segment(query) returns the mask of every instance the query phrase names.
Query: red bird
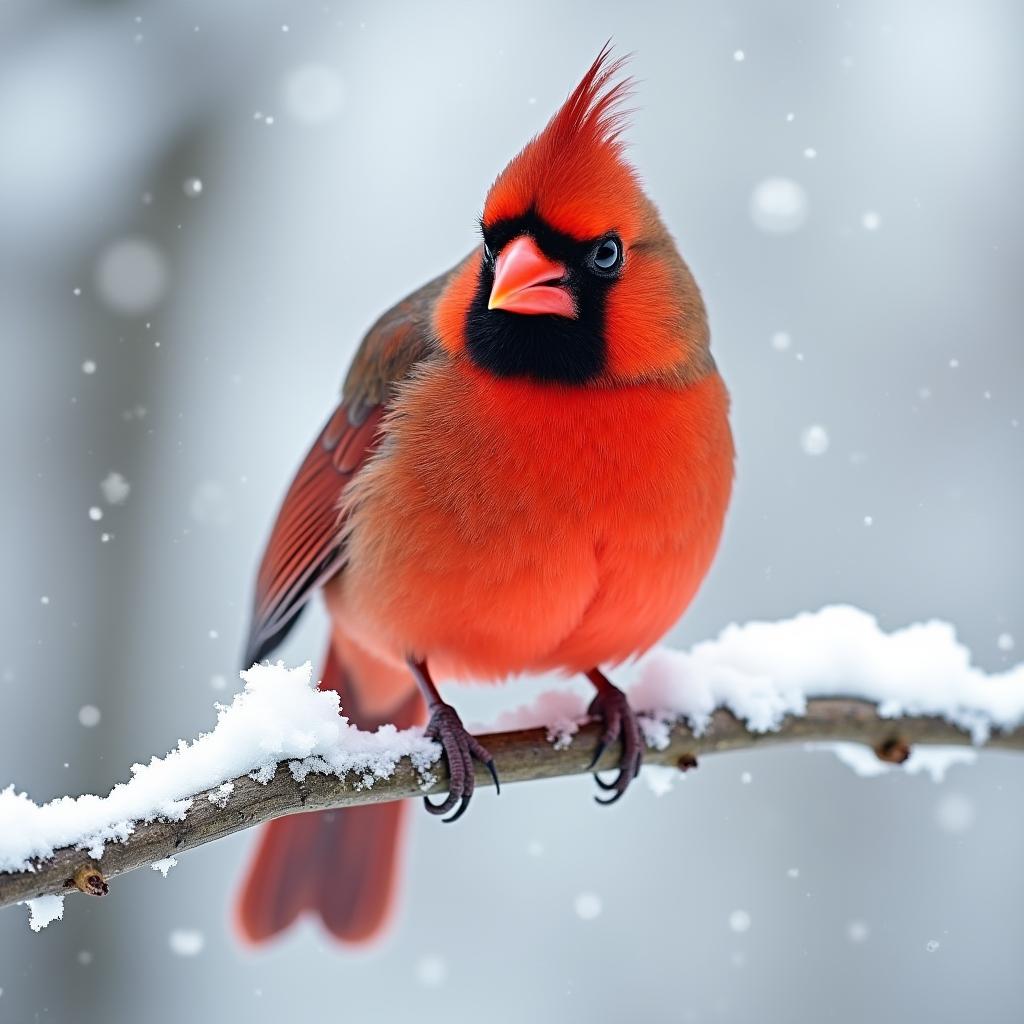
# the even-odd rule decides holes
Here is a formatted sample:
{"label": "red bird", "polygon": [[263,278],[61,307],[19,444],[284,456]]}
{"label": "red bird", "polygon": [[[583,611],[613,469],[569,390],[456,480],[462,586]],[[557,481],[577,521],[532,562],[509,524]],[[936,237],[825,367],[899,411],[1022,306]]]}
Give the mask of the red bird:
{"label": "red bird", "polygon": [[[454,820],[464,813],[474,789],[474,758],[496,775],[492,758],[439,695],[432,679],[502,680],[513,674],[552,670],[586,674],[597,690],[590,712],[605,724],[601,746],[621,744],[620,772],[614,782],[597,781],[614,802],[641,768],[642,742],[634,712],[602,670],[652,647],[682,614],[711,565],[730,495],[734,460],[726,390],[710,353],[707,319],[697,284],[623,154],[621,103],[631,87],[606,47],[557,113],[498,177],[485,200],[480,243],[463,261],[385,313],[365,336],[344,384],[342,398],[297,473],[277,518],[259,571],[246,665],[271,654],[317,589],[324,594],[332,630],[321,687],[338,691],[345,715],[366,730],[387,722],[406,728],[427,720],[426,732],[443,746],[450,771],[449,796],[427,810]],[[267,826],[241,893],[238,918],[243,937],[257,943],[286,928],[305,910],[316,912],[337,939],[358,943],[378,933],[391,906],[403,804],[393,803],[281,818]]]}

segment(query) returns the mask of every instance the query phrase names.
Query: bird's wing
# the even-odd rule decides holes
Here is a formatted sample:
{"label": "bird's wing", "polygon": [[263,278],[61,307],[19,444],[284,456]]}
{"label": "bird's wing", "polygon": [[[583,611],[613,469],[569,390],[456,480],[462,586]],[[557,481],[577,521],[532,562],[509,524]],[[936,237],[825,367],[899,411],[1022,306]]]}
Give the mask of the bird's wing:
{"label": "bird's wing", "polygon": [[274,524],[257,577],[252,618],[243,660],[246,667],[268,656],[284,639],[312,594],[345,566],[341,509],[342,492],[381,443],[381,419],[397,384],[406,379],[417,364],[440,354],[431,323],[433,307],[451,274],[433,280],[384,314],[364,337],[345,382],[342,399],[308,453],[289,488]]}

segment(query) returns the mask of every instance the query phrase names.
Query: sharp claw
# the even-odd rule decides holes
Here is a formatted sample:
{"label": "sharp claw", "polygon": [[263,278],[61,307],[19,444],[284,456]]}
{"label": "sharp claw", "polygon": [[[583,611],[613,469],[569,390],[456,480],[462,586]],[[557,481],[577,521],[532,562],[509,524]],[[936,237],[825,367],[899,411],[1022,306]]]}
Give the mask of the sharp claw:
{"label": "sharp claw", "polygon": [[442,802],[434,803],[426,795],[423,802],[431,815],[443,815],[455,808],[454,813],[443,819],[447,823],[457,821],[467,810],[475,785],[474,757],[486,766],[495,784],[496,792],[500,793],[500,784],[494,760],[486,749],[466,731],[455,712],[448,705],[439,705],[432,714],[432,719],[425,731],[426,735],[442,746],[449,773],[449,792]]}
{"label": "sharp claw", "polygon": [[453,808],[458,798],[450,794],[440,803],[434,804],[427,795],[423,797],[424,804],[428,812],[433,815],[441,815],[445,814]]}
{"label": "sharp claw", "polygon": [[487,768],[494,782],[496,790],[496,795],[500,795],[500,784],[499,779],[494,761],[491,759],[485,762]]}
{"label": "sharp claw", "polygon": [[[629,706],[624,694],[596,672],[587,674],[600,690],[588,709],[589,714],[603,722],[604,730],[589,767],[599,788],[610,795],[606,797],[595,796],[596,802],[605,805],[617,802],[639,775],[643,764],[644,742],[635,714]],[[611,783],[603,781],[595,769],[606,749],[613,744],[621,744],[622,753],[618,763],[619,772]]]}
{"label": "sharp claw", "polygon": [[458,808],[453,814],[448,817],[443,819],[443,823],[452,823],[456,821],[464,814],[470,803],[471,795],[465,795],[462,799]]}

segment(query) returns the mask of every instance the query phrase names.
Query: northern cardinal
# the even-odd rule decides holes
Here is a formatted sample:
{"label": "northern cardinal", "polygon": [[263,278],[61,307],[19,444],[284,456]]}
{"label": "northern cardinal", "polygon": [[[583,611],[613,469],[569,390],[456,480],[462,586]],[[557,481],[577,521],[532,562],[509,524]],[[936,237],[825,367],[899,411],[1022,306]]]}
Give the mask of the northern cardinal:
{"label": "northern cardinal", "polygon": [[[343,713],[366,730],[388,721],[405,728],[427,720],[427,733],[442,745],[450,771],[450,794],[430,812],[459,818],[473,794],[475,758],[497,777],[492,759],[436,690],[432,678],[499,681],[513,674],[552,670],[586,674],[597,690],[589,712],[605,724],[601,746],[621,744],[620,768],[604,802],[617,800],[640,770],[642,743],[635,714],[602,670],[652,647],[685,610],[712,562],[730,495],[734,460],[726,390],[710,353],[705,309],[696,283],[623,153],[621,104],[631,86],[606,46],[558,112],[498,176],[485,201],[480,243],[464,260],[383,314],[361,342],[336,407],[286,493],[259,570],[246,665],[270,655],[316,590],[323,592],[332,630],[321,687],[339,692]],[[337,939],[360,943],[379,933],[391,905],[404,804],[393,803],[281,818],[266,827],[240,896],[238,920],[243,938],[256,943],[284,930],[304,910],[316,912]]]}

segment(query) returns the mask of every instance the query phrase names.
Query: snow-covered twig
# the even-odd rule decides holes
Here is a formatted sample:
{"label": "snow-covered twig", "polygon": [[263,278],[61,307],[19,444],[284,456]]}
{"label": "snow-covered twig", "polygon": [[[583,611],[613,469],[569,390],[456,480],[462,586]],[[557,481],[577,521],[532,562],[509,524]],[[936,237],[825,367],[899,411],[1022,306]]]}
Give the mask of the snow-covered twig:
{"label": "snow-covered twig", "polygon": [[[166,873],[177,854],[285,814],[401,799],[446,790],[447,777],[439,749],[417,730],[362,733],[340,716],[337,695],[314,688],[309,665],[292,671],[280,666],[257,666],[245,673],[246,690],[221,709],[215,729],[144,766],[133,766],[133,778],[104,797],[62,798],[40,806],[10,787],[0,793],[0,906],[78,891],[101,894],[113,877],[149,864]],[[792,742],[865,744],[884,760],[900,762],[915,745],[978,745],[1024,751],[1024,665],[994,676],[975,668],[948,625],[930,622],[886,635],[866,613],[839,606],[781,622],[733,626],[687,653],[659,650],[647,657],[629,694],[643,714],[648,764],[688,769],[704,754]],[[579,721],[579,701],[546,695],[532,711],[498,719],[501,731],[480,738],[494,757],[503,784],[586,773],[600,727]],[[35,928],[60,915],[60,902],[53,899],[32,905]],[[617,754],[610,748],[599,761],[598,770],[613,770]],[[489,773],[480,768],[476,784],[490,785]]]}
{"label": "snow-covered twig", "polygon": [[[396,800],[446,790],[446,773],[437,768],[437,780],[426,788],[411,760],[403,757],[390,777],[365,788],[358,777],[311,773],[299,781],[283,762],[266,785],[245,774],[233,780],[227,801],[222,786],[197,795],[180,821],[159,820],[139,825],[125,841],[108,844],[99,863],[106,880],[286,814]],[[805,715],[787,717],[777,731],[754,733],[728,710],[715,711],[708,727],[697,737],[684,722],[670,726],[663,748],[648,751],[647,763],[688,769],[704,754],[798,742],[857,742],[873,747],[882,757],[895,757],[916,744],[970,745],[971,735],[941,719],[932,717],[880,718],[876,706],[861,700],[829,698],[809,700]],[[552,743],[547,728],[484,735],[482,742],[493,755],[503,784],[586,773],[600,728],[594,723],[582,726],[570,745]],[[71,880],[83,865],[97,864],[86,851],[67,846],[35,865],[33,872],[0,873],[0,906],[51,894],[61,894],[78,889]],[[1024,727],[991,736],[988,747],[1024,751]],[[616,752],[607,750],[597,767],[608,770],[615,768]],[[478,768],[477,786],[491,785],[488,771]]]}

